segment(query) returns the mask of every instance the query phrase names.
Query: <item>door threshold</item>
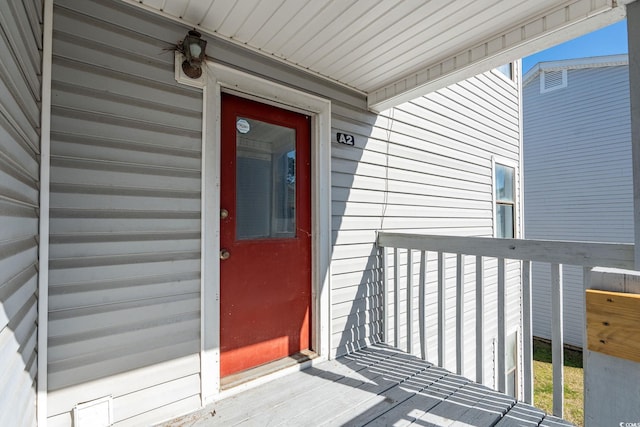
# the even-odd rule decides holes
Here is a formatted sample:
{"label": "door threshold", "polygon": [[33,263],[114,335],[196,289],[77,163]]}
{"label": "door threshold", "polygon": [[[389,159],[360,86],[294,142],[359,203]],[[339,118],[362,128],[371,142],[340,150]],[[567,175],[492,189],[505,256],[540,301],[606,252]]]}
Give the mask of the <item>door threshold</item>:
{"label": "door threshold", "polygon": [[308,362],[318,357],[317,353],[311,350],[304,350],[290,356],[280,359],[221,378],[221,390],[226,390],[271,374],[278,371]]}

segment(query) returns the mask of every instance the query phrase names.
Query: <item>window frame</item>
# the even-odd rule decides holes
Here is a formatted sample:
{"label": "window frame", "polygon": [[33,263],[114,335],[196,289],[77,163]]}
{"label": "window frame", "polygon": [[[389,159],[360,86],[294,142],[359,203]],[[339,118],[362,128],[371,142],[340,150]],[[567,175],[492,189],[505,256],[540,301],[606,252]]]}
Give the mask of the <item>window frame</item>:
{"label": "window frame", "polygon": [[[511,160],[494,156],[492,156],[492,162],[491,169],[492,173],[491,177],[492,205],[493,232],[492,234],[494,238],[501,238],[497,236],[498,232],[498,205],[505,205],[513,207],[513,239],[519,238],[520,233],[519,230],[519,217],[517,208],[519,199],[519,174],[518,162]],[[505,202],[497,200],[496,190],[496,174],[497,170],[496,165],[508,167],[513,169],[513,202]]]}

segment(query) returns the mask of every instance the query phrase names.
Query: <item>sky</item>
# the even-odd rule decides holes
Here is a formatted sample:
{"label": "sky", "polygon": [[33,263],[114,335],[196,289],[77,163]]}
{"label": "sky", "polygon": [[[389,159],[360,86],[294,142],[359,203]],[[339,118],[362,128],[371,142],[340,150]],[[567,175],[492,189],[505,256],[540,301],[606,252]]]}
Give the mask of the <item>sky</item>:
{"label": "sky", "polygon": [[598,56],[627,53],[627,30],[626,19],[617,23],[564,43],[553,47],[530,56],[523,58],[523,74],[539,62]]}

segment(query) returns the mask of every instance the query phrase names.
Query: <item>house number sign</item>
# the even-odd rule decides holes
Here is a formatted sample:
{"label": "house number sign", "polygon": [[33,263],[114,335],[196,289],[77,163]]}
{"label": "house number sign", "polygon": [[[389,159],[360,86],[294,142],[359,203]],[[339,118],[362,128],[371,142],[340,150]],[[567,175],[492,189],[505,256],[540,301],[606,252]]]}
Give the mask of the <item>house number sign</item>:
{"label": "house number sign", "polygon": [[338,132],[337,135],[337,142],[341,144],[349,145],[350,146],[354,146],[355,144],[355,139],[353,135]]}

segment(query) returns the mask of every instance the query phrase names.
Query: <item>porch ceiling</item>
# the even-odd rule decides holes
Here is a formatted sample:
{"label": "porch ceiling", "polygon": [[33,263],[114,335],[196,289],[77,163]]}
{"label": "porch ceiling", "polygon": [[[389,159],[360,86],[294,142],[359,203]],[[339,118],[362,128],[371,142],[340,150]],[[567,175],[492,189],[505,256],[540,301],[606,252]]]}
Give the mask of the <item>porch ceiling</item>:
{"label": "porch ceiling", "polygon": [[205,33],[228,40],[265,55],[278,59],[366,94],[370,109],[380,111],[458,81],[622,19],[625,15],[624,4],[634,0],[406,0],[400,1],[368,0],[122,0],[180,21]]}

